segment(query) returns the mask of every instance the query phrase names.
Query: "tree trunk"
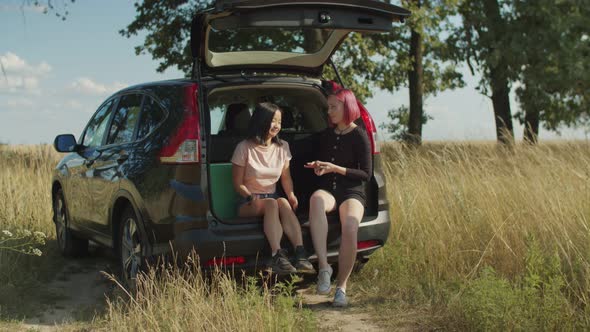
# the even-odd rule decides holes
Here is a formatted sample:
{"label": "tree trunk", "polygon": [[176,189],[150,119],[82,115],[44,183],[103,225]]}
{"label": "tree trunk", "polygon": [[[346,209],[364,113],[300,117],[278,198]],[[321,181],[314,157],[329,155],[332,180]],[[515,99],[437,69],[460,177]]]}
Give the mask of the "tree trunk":
{"label": "tree trunk", "polygon": [[524,127],[525,125],[523,137],[525,142],[532,144],[537,144],[538,142],[539,127],[540,119],[540,112],[536,107],[535,109],[527,110],[526,109]]}
{"label": "tree trunk", "polygon": [[[508,63],[502,54],[500,54],[500,59],[492,65],[488,63],[490,70],[490,83],[492,91],[492,102],[493,104],[497,138],[498,142],[505,144],[512,144],[514,141],[514,134],[513,129],[509,95],[510,90],[509,85],[508,72],[507,74]],[[487,23],[488,33],[493,41],[492,45],[501,43],[501,39],[506,30],[506,23],[501,16],[498,0],[484,0],[484,10],[487,17]],[[490,55],[497,51],[491,45]]]}
{"label": "tree trunk", "polygon": [[[413,66],[409,73],[410,115],[409,113],[408,134],[406,141],[414,145],[421,145],[423,110],[423,91],[424,87],[423,82],[423,58],[422,35],[412,28],[411,34],[410,53],[410,57],[413,61]],[[418,8],[421,4],[421,0],[417,0]]]}
{"label": "tree trunk", "polygon": [[496,133],[498,142],[508,145],[514,143],[514,136],[509,94],[508,79],[501,69],[493,68],[491,71],[492,99],[496,128]]}

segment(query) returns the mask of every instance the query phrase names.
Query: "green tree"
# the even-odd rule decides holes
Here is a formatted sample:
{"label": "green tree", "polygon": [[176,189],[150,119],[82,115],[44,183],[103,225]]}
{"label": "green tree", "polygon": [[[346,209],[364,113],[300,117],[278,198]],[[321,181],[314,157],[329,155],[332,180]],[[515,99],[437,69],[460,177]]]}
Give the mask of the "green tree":
{"label": "green tree", "polygon": [[403,87],[409,87],[409,109],[404,106],[389,111],[388,116],[392,123],[381,126],[393,133],[392,137],[401,138],[410,143],[420,145],[422,136],[422,127],[431,117],[425,114],[423,107],[425,99],[445,90],[464,86],[462,75],[457,71],[458,62],[454,57],[456,44],[450,43],[448,37],[452,27],[452,18],[457,15],[458,0],[402,0],[401,5],[413,12],[406,25],[394,25],[391,34],[380,35],[373,38],[381,56],[378,68],[372,74],[379,88],[392,92]]}
{"label": "green tree", "polygon": [[590,52],[590,42],[588,34],[588,26],[590,26],[590,10],[587,4],[574,0],[565,1],[543,0],[532,1],[514,0],[513,5],[515,15],[514,32],[523,50],[519,59],[520,64],[519,85],[515,90],[521,109],[516,115],[518,119],[525,127],[523,136],[527,142],[537,143],[540,123],[548,130],[558,131],[561,126],[573,126],[590,123],[590,63],[588,59]]}
{"label": "green tree", "polygon": [[480,92],[490,97],[493,105],[497,139],[500,143],[511,144],[514,140],[512,117],[509,95],[512,83],[517,75],[515,57],[522,49],[512,31],[512,15],[510,5],[510,0],[462,0],[459,6],[459,11],[463,22],[457,25],[451,41],[457,48],[457,57],[465,61],[473,74],[477,71],[482,75],[478,88]]}
{"label": "green tree", "polygon": [[[400,106],[402,107],[395,108],[388,111],[388,117],[390,121],[387,123],[381,123],[380,128],[385,130],[390,134],[390,138],[394,140],[400,141],[411,142],[415,142],[415,136],[409,137],[410,135],[408,125],[410,122],[410,111],[408,107],[404,105]],[[427,121],[433,118],[429,115],[422,112],[421,126],[427,123]]]}
{"label": "green tree", "polygon": [[558,131],[560,126],[572,126],[588,123],[590,118],[588,97],[589,91],[590,64],[587,59],[590,52],[588,33],[590,10],[586,2],[582,0],[461,0],[459,8],[462,20],[455,30],[454,36],[459,58],[466,62],[473,73],[479,72],[481,79],[478,89],[492,99],[498,142],[513,143],[512,113],[509,96],[512,86],[516,86],[515,92],[521,108],[514,116],[525,126],[524,138],[530,142],[536,142],[540,123],[550,130]]}

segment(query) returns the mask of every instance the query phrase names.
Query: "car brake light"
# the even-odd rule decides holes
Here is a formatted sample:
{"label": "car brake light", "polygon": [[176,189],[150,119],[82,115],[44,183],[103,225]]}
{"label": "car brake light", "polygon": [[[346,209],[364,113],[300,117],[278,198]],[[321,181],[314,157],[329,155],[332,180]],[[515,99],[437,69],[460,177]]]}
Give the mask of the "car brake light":
{"label": "car brake light", "polygon": [[359,110],[360,108],[361,117],[365,125],[366,130],[370,141],[372,150],[372,154],[379,154],[380,152],[379,144],[377,136],[377,129],[374,122],[367,109],[358,101]]}
{"label": "car brake light", "polygon": [[362,241],[357,243],[357,250],[361,250],[373,247],[379,246],[380,244],[381,243],[377,240],[370,240],[366,241]]}
{"label": "car brake light", "polygon": [[215,258],[211,259],[207,261],[205,265],[206,267],[217,266],[239,265],[243,264],[247,261],[246,260],[244,256],[229,256],[231,257]]}
{"label": "car brake light", "polygon": [[160,152],[160,162],[167,164],[188,164],[200,162],[200,129],[199,112],[197,104],[197,98],[196,93],[198,85],[194,84],[185,88],[184,113],[184,119],[176,132],[170,138]]}

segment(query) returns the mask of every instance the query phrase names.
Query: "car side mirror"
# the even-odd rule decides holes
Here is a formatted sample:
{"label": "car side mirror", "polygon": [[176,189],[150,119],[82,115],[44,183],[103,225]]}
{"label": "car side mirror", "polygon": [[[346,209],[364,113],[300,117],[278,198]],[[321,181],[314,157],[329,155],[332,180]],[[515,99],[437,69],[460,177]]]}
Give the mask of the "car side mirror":
{"label": "car side mirror", "polygon": [[65,134],[63,135],[59,135],[55,138],[54,143],[54,147],[56,151],[64,153],[77,151],[76,150],[78,145],[74,136],[74,135],[69,134]]}

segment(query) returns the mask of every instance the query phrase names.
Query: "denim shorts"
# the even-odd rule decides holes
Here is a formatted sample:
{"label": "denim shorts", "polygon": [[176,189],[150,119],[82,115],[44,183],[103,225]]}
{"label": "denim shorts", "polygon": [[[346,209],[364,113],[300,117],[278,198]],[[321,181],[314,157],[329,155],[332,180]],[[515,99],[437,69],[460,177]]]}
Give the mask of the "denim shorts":
{"label": "denim shorts", "polygon": [[[256,194],[254,193],[252,194],[253,198],[259,199],[263,199],[270,198],[277,199],[281,197],[275,192],[276,193],[264,194]],[[247,198],[240,196],[239,197],[237,200],[237,208],[241,207],[243,204],[248,203],[248,202]]]}

